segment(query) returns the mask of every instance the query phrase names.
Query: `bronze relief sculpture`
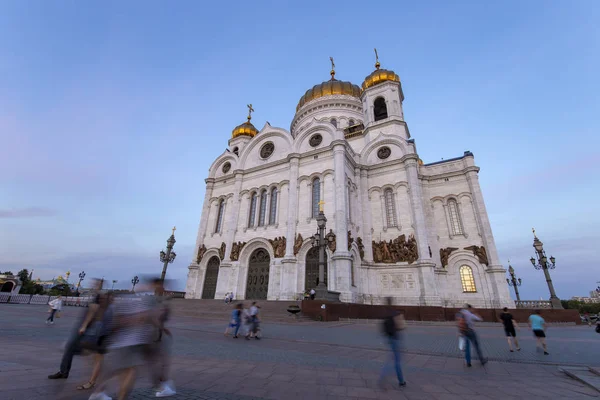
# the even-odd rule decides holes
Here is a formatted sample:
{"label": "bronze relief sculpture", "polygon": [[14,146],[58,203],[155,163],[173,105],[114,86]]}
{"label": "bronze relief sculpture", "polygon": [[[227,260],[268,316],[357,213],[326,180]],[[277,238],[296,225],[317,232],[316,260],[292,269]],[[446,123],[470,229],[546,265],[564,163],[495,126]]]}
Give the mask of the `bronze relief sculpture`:
{"label": "bronze relief sculpture", "polygon": [[331,228],[329,232],[325,237],[325,238],[327,245],[332,253],[334,253],[336,251],[337,245],[335,232],[334,234]]}
{"label": "bronze relief sculpture", "polygon": [[469,250],[473,252],[473,253],[478,259],[481,264],[486,264],[484,265],[489,266],[489,262],[488,260],[487,253],[484,246],[478,246],[475,245],[467,247],[466,246],[465,250]]}
{"label": "bronze relief sculpture", "polygon": [[405,235],[401,235],[393,240],[376,242],[377,241],[372,241],[373,254],[374,262],[379,263],[388,263],[407,262],[410,264],[414,262],[418,259],[418,249],[416,240],[412,234],[407,240]]}
{"label": "bronze relief sculpture", "polygon": [[347,236],[348,244],[348,251],[350,251],[352,246],[352,244],[354,240],[352,237],[351,231],[348,231],[348,238]]}
{"label": "bronze relief sculpture", "polygon": [[196,263],[199,264],[207,250],[206,246],[203,244],[200,246],[199,246],[197,254]]}
{"label": "bronze relief sculpture", "polygon": [[275,259],[276,258],[281,258],[285,256],[286,240],[287,239],[283,236],[279,237],[277,237],[273,240],[269,239],[269,243],[270,242],[273,249]]}
{"label": "bronze relief sculpture", "polygon": [[296,236],[296,238],[294,244],[293,253],[294,251],[294,256],[296,256],[301,248],[303,243],[303,239],[302,235],[298,233]]}
{"label": "bronze relief sculpture", "polygon": [[357,237],[357,245],[359,249],[359,254],[362,260],[363,258],[364,260],[364,245],[361,237]]}
{"label": "bronze relief sculpture", "polygon": [[239,256],[241,251],[246,244],[246,242],[240,242],[235,242],[232,244],[232,248],[230,256],[230,260],[233,261],[237,261],[239,260]]}
{"label": "bronze relief sculpture", "polygon": [[448,265],[448,261],[450,254],[454,251],[458,250],[458,248],[455,248],[449,247],[447,248],[442,248],[439,250],[441,262],[441,266],[444,268]]}
{"label": "bronze relief sculpture", "polygon": [[222,261],[225,257],[226,245],[223,241],[219,250],[219,256]]}

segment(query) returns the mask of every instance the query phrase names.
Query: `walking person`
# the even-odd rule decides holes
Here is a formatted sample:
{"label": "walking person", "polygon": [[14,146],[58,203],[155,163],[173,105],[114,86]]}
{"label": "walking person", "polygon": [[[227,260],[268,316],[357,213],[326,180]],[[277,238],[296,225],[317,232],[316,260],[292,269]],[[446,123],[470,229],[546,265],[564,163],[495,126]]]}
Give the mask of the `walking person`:
{"label": "walking person", "polygon": [[170,317],[171,313],[170,300],[171,298],[165,295],[164,282],[157,278],[152,281],[155,302],[154,306],[157,310],[159,324],[157,338],[154,342],[150,357],[152,365],[154,385],[157,389],[156,393],[156,397],[168,397],[176,395],[176,390],[173,380],[169,378],[169,374],[173,337],[169,329],[165,326]]}
{"label": "walking person", "polygon": [[520,351],[519,343],[516,337],[516,329],[517,325],[511,313],[508,312],[508,308],[504,306],[503,312],[500,316],[500,319],[503,324],[505,333],[508,343],[510,352],[514,352],[512,342],[514,339],[515,346],[517,351]]}
{"label": "walking person", "polygon": [[310,299],[313,300],[315,299],[316,292],[314,288],[310,290]]}
{"label": "walking person", "polygon": [[231,315],[231,319],[229,324],[225,331],[224,336],[228,336],[230,330],[234,328],[233,338],[238,338],[238,333],[241,324],[242,316],[243,305],[241,303],[236,305],[236,306],[233,310]]}
{"label": "walking person", "polygon": [[49,309],[50,315],[46,320],[46,324],[54,324],[54,316],[62,310],[62,297],[60,294],[57,298],[49,302],[48,304],[50,307],[50,311]]}
{"label": "walking person", "polygon": [[250,322],[248,331],[246,335],[246,341],[253,337],[257,340],[261,339],[258,335],[259,329],[259,323],[260,323],[258,315],[259,313],[259,307],[256,302],[253,302],[249,310],[249,318]]}
{"label": "walking person", "polygon": [[477,321],[482,321],[482,318],[474,313],[471,305],[466,303],[464,307],[456,316],[456,318],[460,335],[465,338],[465,358],[467,367],[471,367],[471,343],[474,346],[482,366],[483,366],[488,362],[483,356],[478,339],[478,337],[474,329],[474,323]]}
{"label": "walking person", "polygon": [[536,349],[541,347],[543,349],[544,355],[549,355],[547,350],[545,328],[546,330],[546,325],[545,321],[541,316],[541,311],[536,309],[534,313],[529,318],[529,325],[532,330],[534,335],[536,339]]}
{"label": "walking person", "polygon": [[387,304],[389,307],[388,314],[383,321],[383,332],[387,339],[389,345],[392,351],[392,357],[391,362],[386,363],[382,369],[379,381],[380,386],[382,386],[385,378],[392,371],[392,365],[395,369],[398,382],[400,387],[406,386],[401,367],[400,342],[400,332],[405,328],[404,316],[397,311],[391,308],[392,303],[392,299],[388,297]]}

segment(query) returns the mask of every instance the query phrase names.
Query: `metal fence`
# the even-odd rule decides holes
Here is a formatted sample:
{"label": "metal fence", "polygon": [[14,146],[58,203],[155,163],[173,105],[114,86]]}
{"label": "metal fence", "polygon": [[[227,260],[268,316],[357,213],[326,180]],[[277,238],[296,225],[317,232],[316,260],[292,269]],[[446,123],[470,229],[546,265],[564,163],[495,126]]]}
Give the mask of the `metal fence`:
{"label": "metal fence", "polygon": [[[22,294],[12,295],[8,293],[0,293],[0,303],[21,304],[25,304],[44,305],[57,298],[57,296],[41,295],[36,295]],[[68,306],[78,306],[87,307],[92,298],[87,296],[75,297],[66,296],[68,297],[63,297],[63,305]]]}

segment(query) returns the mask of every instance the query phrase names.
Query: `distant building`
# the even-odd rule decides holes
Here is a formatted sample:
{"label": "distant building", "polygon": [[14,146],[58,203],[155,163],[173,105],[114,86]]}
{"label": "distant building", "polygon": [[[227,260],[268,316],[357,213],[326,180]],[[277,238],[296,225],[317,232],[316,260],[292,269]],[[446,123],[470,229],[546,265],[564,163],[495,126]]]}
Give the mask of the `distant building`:
{"label": "distant building", "polygon": [[580,302],[589,304],[594,303],[600,303],[600,297],[583,297],[575,296],[571,298],[571,300],[578,301]]}
{"label": "distant building", "polygon": [[0,274],[0,292],[5,293],[18,294],[22,285],[22,283],[18,276],[14,275]]}

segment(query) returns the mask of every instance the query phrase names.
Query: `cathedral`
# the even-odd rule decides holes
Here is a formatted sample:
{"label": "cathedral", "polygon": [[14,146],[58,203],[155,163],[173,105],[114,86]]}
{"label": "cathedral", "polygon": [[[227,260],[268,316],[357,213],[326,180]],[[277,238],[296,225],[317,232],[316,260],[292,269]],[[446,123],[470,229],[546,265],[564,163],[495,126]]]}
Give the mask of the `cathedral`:
{"label": "cathedral", "polygon": [[246,122],[234,128],[226,150],[211,164],[206,182],[206,189],[193,260],[190,264],[186,287],[186,299],[221,299],[230,291],[236,299],[295,300],[318,284],[318,251],[310,239],[317,231],[316,219],[322,206],[327,220],[325,282],[329,291],[338,292],[340,301],[365,304],[382,304],[387,297],[392,297],[394,304],[454,307],[467,303],[479,308],[514,307],[505,278],[505,270],[500,263],[478,178],[479,169],[470,150],[457,157],[426,164],[420,159],[403,114],[404,94],[399,76],[393,71],[381,68],[379,60],[360,86],[336,79],[333,58],[331,78],[312,87],[300,98],[289,130],[265,124],[259,131],[251,122],[251,104]]}

